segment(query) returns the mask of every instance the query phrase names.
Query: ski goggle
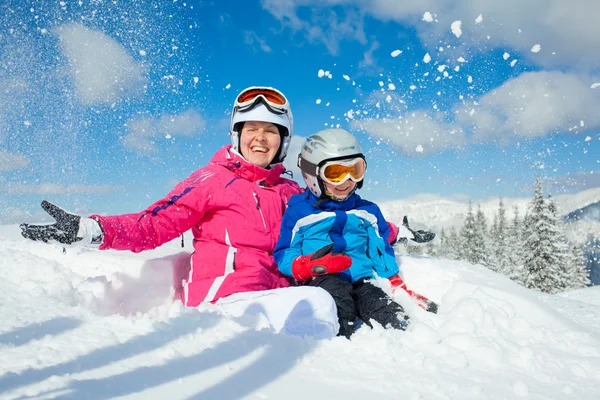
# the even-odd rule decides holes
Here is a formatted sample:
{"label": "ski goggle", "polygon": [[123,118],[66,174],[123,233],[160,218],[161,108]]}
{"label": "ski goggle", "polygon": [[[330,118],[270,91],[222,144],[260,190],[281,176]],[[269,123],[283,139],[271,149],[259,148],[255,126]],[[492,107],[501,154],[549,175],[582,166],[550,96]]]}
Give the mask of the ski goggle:
{"label": "ski goggle", "polygon": [[329,161],[320,166],[318,173],[320,178],[326,182],[335,185],[340,185],[350,179],[357,183],[363,180],[366,169],[366,162],[361,156],[350,160]]}
{"label": "ski goggle", "polygon": [[234,104],[234,108],[239,111],[246,111],[252,108],[261,102],[272,112],[276,114],[286,114],[289,110],[289,104],[285,96],[280,92],[274,88],[260,87],[251,87],[239,94]]}

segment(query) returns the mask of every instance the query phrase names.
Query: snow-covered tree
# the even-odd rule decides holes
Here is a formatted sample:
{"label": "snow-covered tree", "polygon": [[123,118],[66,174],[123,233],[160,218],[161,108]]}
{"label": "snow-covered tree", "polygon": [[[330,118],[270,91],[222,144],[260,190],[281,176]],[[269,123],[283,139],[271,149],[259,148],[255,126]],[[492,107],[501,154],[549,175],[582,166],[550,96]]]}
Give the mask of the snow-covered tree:
{"label": "snow-covered tree", "polygon": [[438,257],[443,258],[448,258],[448,252],[449,254],[447,247],[448,238],[445,232],[444,228],[442,228],[440,233],[439,238],[437,245],[437,249],[436,253]]}
{"label": "snow-covered tree", "polygon": [[559,261],[555,279],[555,287],[556,291],[561,291],[568,290],[572,285],[572,278],[574,274],[570,260],[569,248],[565,233],[564,232],[563,225],[558,216],[558,212],[552,196],[549,195],[546,200],[546,204],[551,221],[556,228],[554,247],[555,255]]}
{"label": "snow-covered tree", "polygon": [[543,198],[543,191],[541,179],[536,180],[535,194],[530,206],[525,226],[524,239],[524,269],[526,274],[524,282],[526,287],[536,289],[548,293],[554,293],[564,288],[562,264],[566,261],[562,252],[561,233],[557,224],[557,220],[553,213],[552,209]]}
{"label": "snow-covered tree", "polygon": [[509,257],[509,238],[510,234],[507,220],[506,213],[502,199],[500,198],[498,212],[494,218],[494,222],[490,231],[490,249],[488,265],[490,269],[505,275],[509,276],[511,268],[511,261]]}
{"label": "snow-covered tree", "polygon": [[570,289],[576,289],[583,288],[590,285],[589,271],[585,264],[584,255],[581,246],[573,245],[571,248],[569,260],[571,276],[571,284]]}
{"label": "snow-covered tree", "polygon": [[474,245],[476,257],[479,259],[479,263],[484,265],[488,265],[489,253],[489,237],[486,217],[481,209],[481,205],[478,203],[477,212],[475,218],[476,236],[475,247]]}
{"label": "snow-covered tree", "polygon": [[514,206],[514,211],[512,223],[508,229],[508,235],[506,243],[507,247],[506,251],[508,262],[505,273],[510,279],[524,284],[525,280],[523,265],[524,252],[523,249],[523,237],[524,223],[520,219],[518,206]]}
{"label": "snow-covered tree", "polygon": [[467,214],[464,221],[459,234],[461,244],[457,248],[457,255],[459,259],[470,261],[474,258],[471,254],[471,245],[475,240],[476,230],[475,223],[475,219],[473,213],[471,200],[469,202]]}
{"label": "snow-covered tree", "polygon": [[485,221],[482,222],[481,217],[474,215],[471,202],[469,202],[469,208],[465,220],[461,229],[460,234],[459,258],[475,264],[482,263],[486,260],[484,239],[483,235],[487,228],[485,225]]}
{"label": "snow-covered tree", "polygon": [[438,255],[438,251],[439,247],[433,243],[435,241],[431,241],[425,245],[423,253],[431,257],[437,257]]}
{"label": "snow-covered tree", "polygon": [[452,227],[446,243],[447,254],[447,258],[456,260],[461,259],[461,249],[462,247],[461,238],[454,227]]}

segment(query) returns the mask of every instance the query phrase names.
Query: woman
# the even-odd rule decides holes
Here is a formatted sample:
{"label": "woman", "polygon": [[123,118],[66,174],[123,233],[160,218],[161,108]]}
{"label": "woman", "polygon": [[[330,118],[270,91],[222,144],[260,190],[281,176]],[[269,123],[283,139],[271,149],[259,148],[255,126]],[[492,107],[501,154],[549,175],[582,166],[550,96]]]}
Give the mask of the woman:
{"label": "woman", "polygon": [[[230,131],[231,143],[218,150],[207,166],[198,170],[176,186],[167,196],[138,213],[115,216],[92,215],[88,218],[70,214],[49,202],[42,202],[42,206],[57,222],[51,225],[21,225],[22,235],[27,239],[94,246],[101,250],[112,249],[138,252],[155,248],[192,229],[194,247],[189,274],[183,285],[181,300],[187,306],[194,307],[200,304],[226,298],[220,304],[233,315],[243,315],[251,304],[260,305],[258,311],[265,314],[276,331],[284,330],[295,334],[331,337],[338,331],[335,305],[330,296],[319,288],[296,287],[283,291],[278,289],[290,287],[293,282],[279,272],[272,254],[279,236],[280,225],[287,201],[293,195],[302,191],[297,183],[281,176],[285,169],[281,163],[286,156],[293,131],[293,118],[288,100],[279,90],[267,87],[250,87],[241,92],[236,99],[231,116]],[[280,309],[287,302],[287,310]],[[290,320],[290,313],[296,316]]]}

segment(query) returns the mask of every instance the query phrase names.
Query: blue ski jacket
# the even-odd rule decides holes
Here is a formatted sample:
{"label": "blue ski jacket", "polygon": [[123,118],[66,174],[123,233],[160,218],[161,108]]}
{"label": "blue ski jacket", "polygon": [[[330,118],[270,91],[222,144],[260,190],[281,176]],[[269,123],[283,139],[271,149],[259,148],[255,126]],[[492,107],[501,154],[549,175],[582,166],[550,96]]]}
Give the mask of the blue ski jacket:
{"label": "blue ski jacket", "polygon": [[283,274],[292,277],[292,263],[297,257],[310,254],[324,246],[334,243],[333,252],[346,254],[352,258],[351,268],[339,274],[352,283],[363,278],[374,278],[375,274],[383,278],[388,278],[399,273],[399,268],[394,255],[394,250],[388,242],[389,227],[377,205],[354,194],[343,201],[325,200],[318,198],[307,189],[304,193],[292,196],[288,202],[288,207],[283,217],[280,235],[274,251],[274,257],[279,269]]}

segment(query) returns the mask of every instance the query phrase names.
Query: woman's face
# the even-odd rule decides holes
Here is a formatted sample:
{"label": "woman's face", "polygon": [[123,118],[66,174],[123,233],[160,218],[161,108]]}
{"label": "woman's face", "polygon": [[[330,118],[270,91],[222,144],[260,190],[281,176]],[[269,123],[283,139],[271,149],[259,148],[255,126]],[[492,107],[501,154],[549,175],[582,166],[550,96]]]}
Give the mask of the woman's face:
{"label": "woman's face", "polygon": [[254,121],[247,121],[244,124],[240,137],[240,151],[246,160],[262,168],[266,168],[271,163],[277,152],[281,143],[281,139],[278,128],[273,123]]}
{"label": "woman's face", "polygon": [[356,183],[350,179],[340,185],[333,185],[327,182],[323,182],[327,192],[332,195],[336,198],[342,200],[346,198],[354,189],[356,185]]}

